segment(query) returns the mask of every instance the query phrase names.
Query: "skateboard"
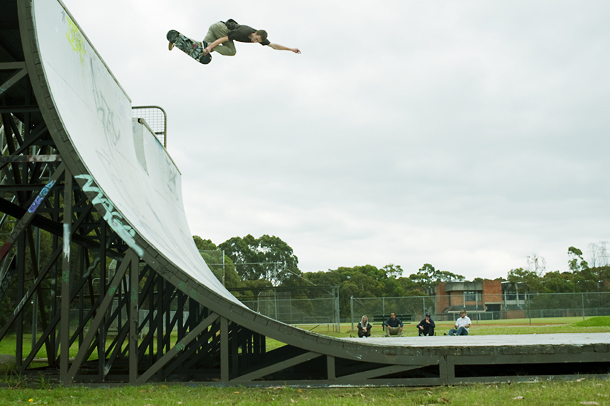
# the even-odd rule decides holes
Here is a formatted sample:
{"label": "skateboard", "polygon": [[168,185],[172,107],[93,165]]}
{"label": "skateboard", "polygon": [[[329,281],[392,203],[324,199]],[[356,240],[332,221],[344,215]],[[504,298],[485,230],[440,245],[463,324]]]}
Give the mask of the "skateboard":
{"label": "skateboard", "polygon": [[203,55],[205,47],[209,44],[202,42],[196,41],[174,30],[169,30],[166,37],[169,42],[188,55],[197,61],[203,64],[207,64],[211,62],[212,58],[211,53]]}

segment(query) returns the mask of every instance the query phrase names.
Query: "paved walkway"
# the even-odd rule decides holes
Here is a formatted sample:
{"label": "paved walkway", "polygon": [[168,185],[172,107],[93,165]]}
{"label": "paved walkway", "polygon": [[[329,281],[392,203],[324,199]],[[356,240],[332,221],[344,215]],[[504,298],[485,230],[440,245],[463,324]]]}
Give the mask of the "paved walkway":
{"label": "paved walkway", "polygon": [[468,346],[487,347],[510,346],[553,345],[580,345],[603,344],[610,344],[610,333],[581,333],[567,334],[535,334],[513,335],[482,335],[460,336],[408,337],[385,337],[361,338],[346,338],[346,340],[357,340],[365,344],[384,346],[429,347],[464,347]]}

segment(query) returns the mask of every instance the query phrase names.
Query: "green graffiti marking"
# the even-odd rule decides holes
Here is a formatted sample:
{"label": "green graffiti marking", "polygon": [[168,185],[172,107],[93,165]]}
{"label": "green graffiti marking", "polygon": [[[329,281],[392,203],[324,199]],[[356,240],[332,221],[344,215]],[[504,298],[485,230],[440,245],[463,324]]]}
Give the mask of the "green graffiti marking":
{"label": "green graffiti marking", "polygon": [[69,25],[68,30],[66,34],[67,38],[71,45],[74,51],[78,52],[82,65],[84,62],[84,57],[86,52],[84,44],[84,39],[78,28],[74,22],[68,17],[67,20]]}

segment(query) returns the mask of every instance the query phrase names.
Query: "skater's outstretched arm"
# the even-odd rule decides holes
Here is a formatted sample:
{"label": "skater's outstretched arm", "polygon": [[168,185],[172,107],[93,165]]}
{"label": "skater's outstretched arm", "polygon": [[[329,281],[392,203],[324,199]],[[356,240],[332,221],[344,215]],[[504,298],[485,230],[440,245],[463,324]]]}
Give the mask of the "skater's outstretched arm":
{"label": "skater's outstretched arm", "polygon": [[298,54],[302,53],[301,52],[298,48],[291,48],[287,47],[277,44],[273,43],[269,43],[268,46],[276,50],[288,50]]}
{"label": "skater's outstretched arm", "polygon": [[210,53],[213,49],[213,48],[222,43],[228,41],[228,36],[224,36],[224,37],[219,38],[210,44],[205,48],[205,54]]}

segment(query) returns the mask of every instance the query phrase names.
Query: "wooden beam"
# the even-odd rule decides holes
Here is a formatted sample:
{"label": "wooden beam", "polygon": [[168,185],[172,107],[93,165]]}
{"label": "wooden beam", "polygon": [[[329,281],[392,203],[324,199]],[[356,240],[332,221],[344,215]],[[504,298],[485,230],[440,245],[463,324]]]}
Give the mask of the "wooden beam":
{"label": "wooden beam", "polygon": [[100,326],[105,316],[106,311],[112,303],[114,296],[119,285],[132,261],[139,261],[138,255],[131,249],[129,249],[121,265],[117,271],[109,287],[106,295],[98,310],[97,315],[91,323],[89,330],[68,373],[67,379],[70,384],[73,378],[76,374],[82,363],[86,355],[93,340],[97,334],[99,326]]}
{"label": "wooden beam", "polygon": [[138,384],[143,384],[155,374],[164,366],[183,350],[186,346],[194,340],[207,328],[218,319],[219,315],[214,313],[206,318],[194,329],[181,340],[175,344],[175,346],[150,367],[148,368],[146,372],[139,377],[136,382]]}
{"label": "wooden beam", "polygon": [[337,378],[337,382],[345,383],[359,380],[375,378],[386,375],[391,374],[402,372],[419,368],[426,366],[424,365],[392,365],[390,366],[378,368],[357,373],[346,375]]}
{"label": "wooden beam", "polygon": [[322,355],[322,354],[311,352],[308,352],[286,360],[284,360],[270,366],[251,372],[238,377],[231,380],[231,383],[245,382],[264,377],[265,376],[302,363],[316,358]]}

